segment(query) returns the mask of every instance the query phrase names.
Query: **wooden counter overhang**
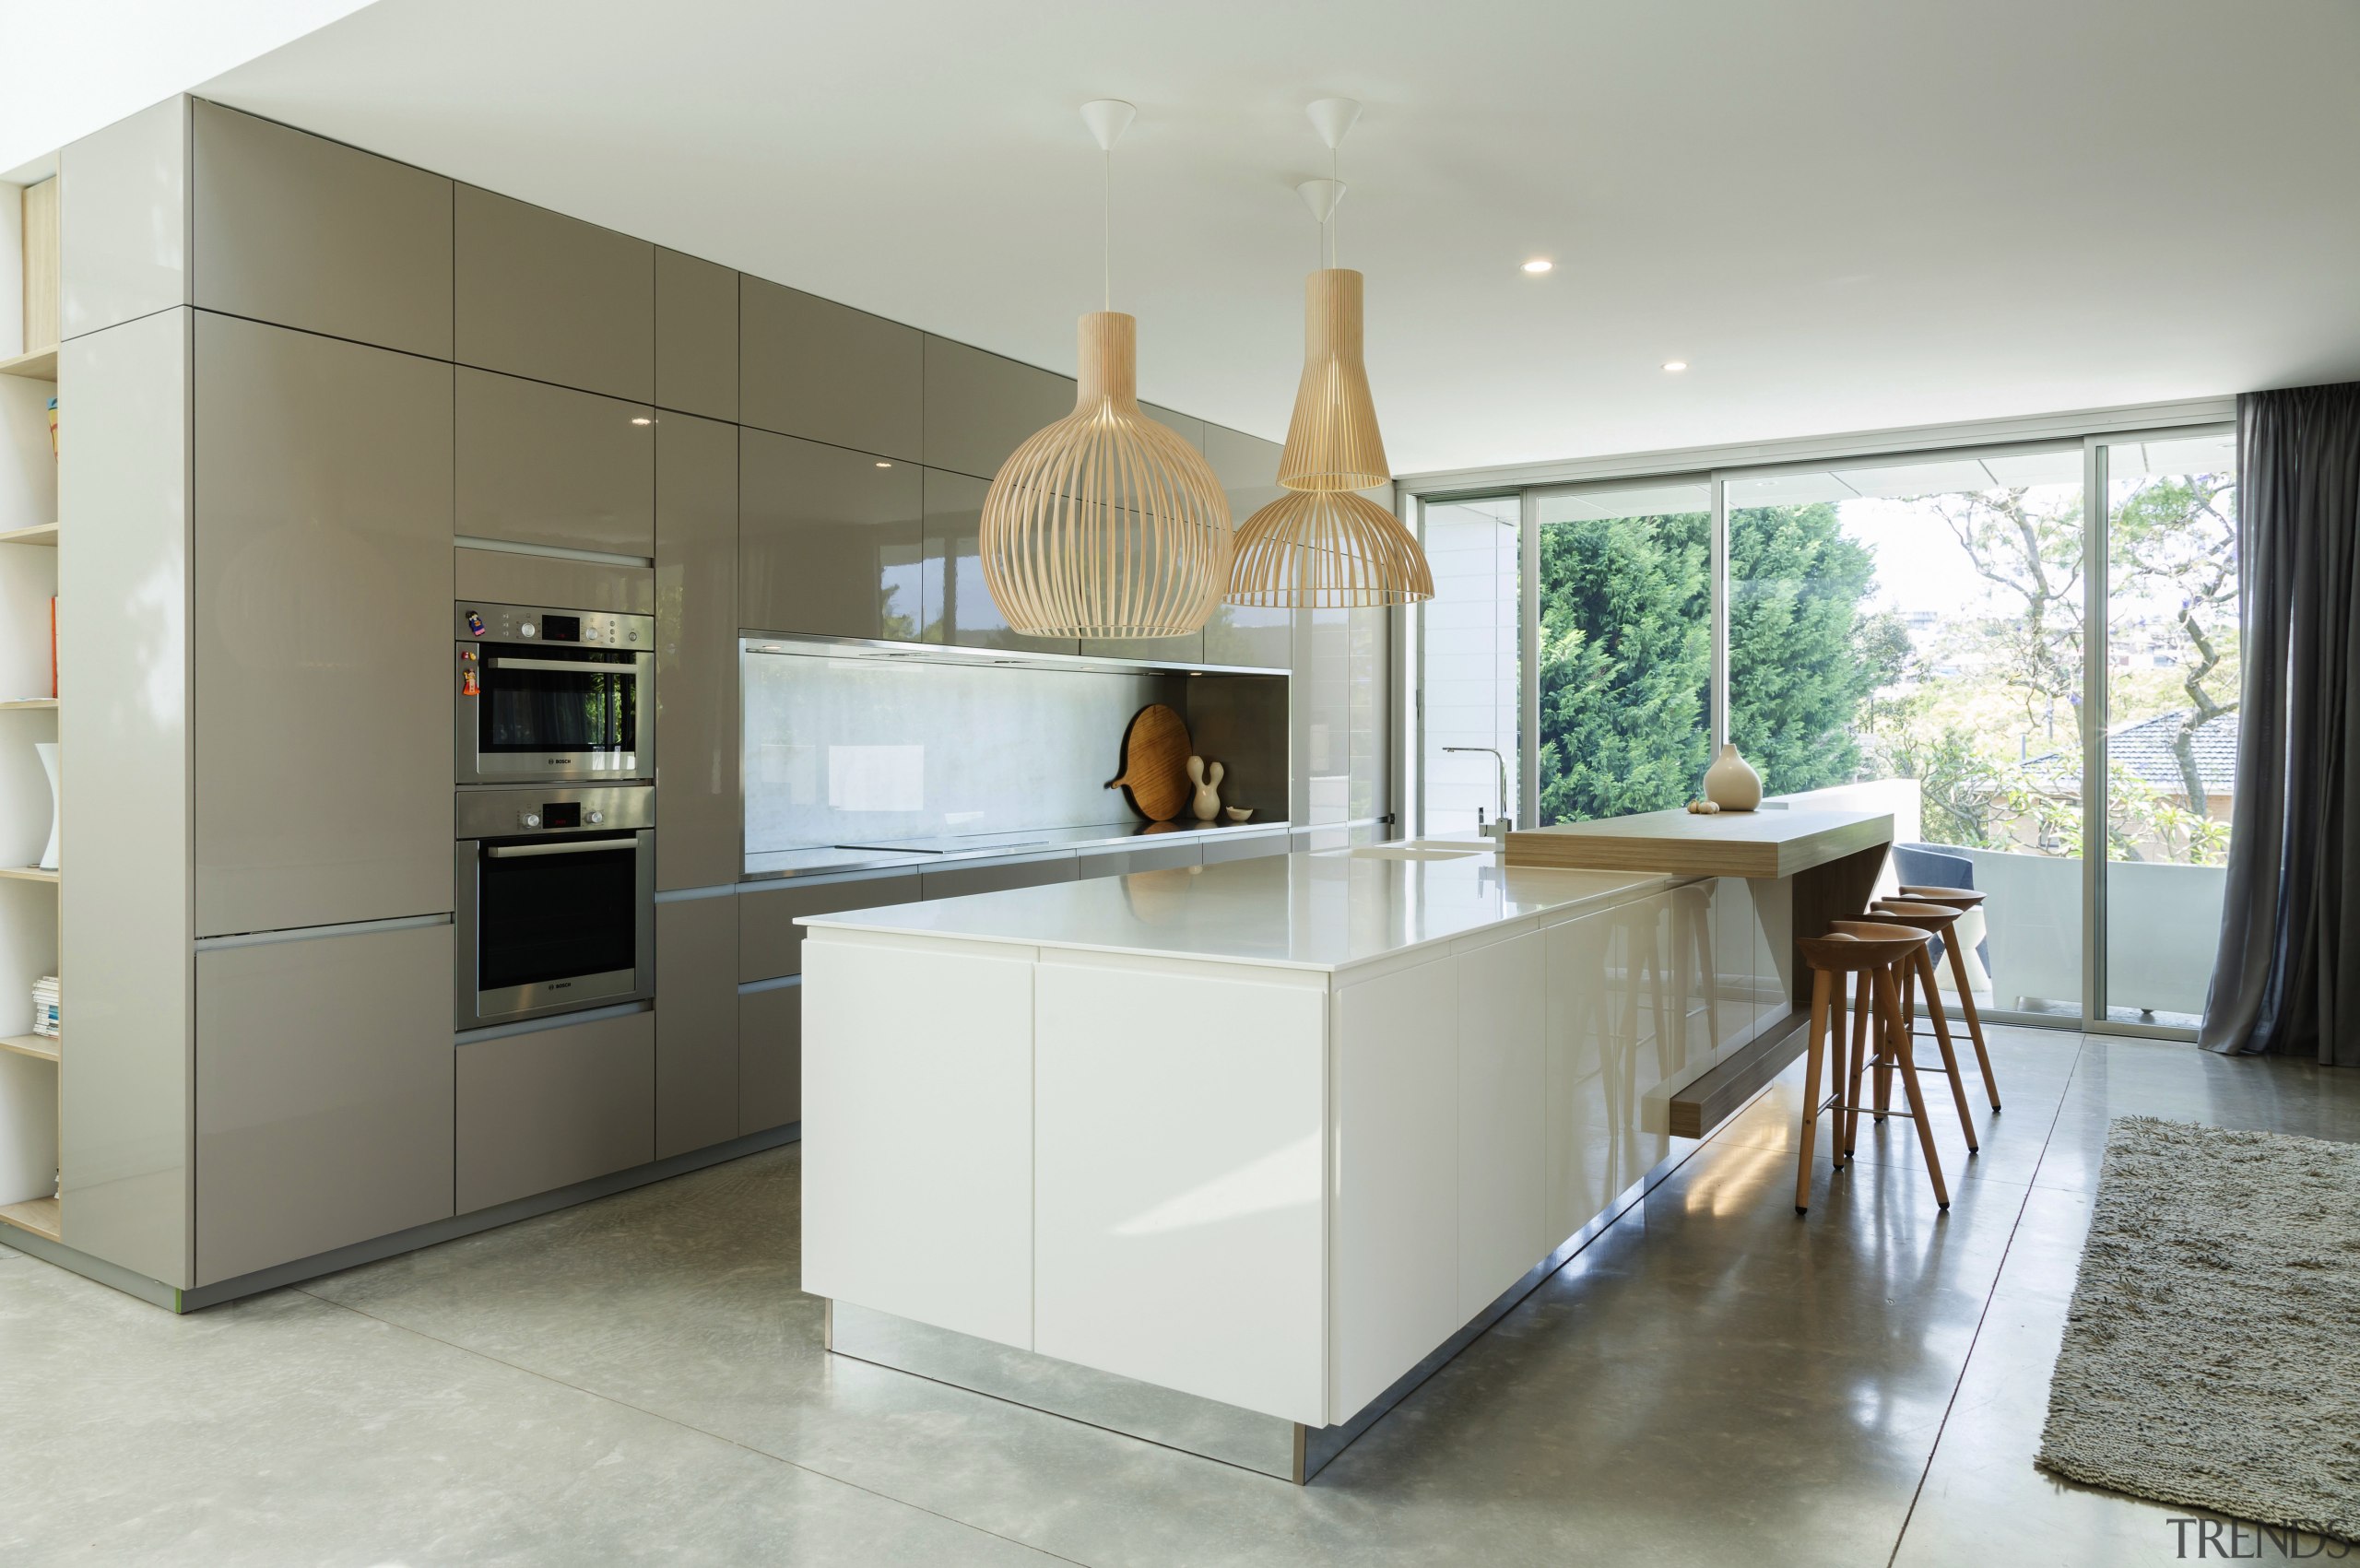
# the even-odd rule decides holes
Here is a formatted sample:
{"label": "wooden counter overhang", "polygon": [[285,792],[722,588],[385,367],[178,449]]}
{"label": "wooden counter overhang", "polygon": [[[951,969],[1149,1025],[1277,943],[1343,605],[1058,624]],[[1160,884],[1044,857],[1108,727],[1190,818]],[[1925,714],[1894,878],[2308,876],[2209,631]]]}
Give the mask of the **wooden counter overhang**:
{"label": "wooden counter overhang", "polygon": [[[1824,809],[1774,809],[1700,814],[1677,809],[1510,832],[1503,858],[1509,867],[1651,872],[1696,878],[1792,878],[1793,933],[1797,938],[1825,934],[1833,920],[1858,917],[1873,894],[1894,841],[1891,814]],[[1670,1130],[1677,1136],[1701,1138],[1735,1112],[1796,1058],[1804,1048],[1811,975],[1798,950],[1792,970],[1797,988],[1789,1016],[1675,1092],[1670,1102]]]}

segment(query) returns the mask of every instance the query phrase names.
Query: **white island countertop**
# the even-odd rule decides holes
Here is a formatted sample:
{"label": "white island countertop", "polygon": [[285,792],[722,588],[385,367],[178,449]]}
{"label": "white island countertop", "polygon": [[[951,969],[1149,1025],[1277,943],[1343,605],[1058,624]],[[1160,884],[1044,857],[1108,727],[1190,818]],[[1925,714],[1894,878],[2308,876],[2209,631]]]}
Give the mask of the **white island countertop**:
{"label": "white island countertop", "polygon": [[1335,972],[1555,911],[1614,902],[1682,879],[1656,874],[1504,867],[1490,853],[1433,859],[1387,858],[1369,851],[1334,850],[1190,867],[802,918],[808,926]]}

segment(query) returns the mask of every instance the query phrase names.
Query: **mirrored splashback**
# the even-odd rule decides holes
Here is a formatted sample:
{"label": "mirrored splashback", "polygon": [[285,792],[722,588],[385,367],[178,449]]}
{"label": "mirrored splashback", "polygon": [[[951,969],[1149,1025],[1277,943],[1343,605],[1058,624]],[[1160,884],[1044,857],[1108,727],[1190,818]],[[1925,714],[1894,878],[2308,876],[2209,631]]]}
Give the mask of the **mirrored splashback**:
{"label": "mirrored splashback", "polygon": [[938,837],[1009,834],[1136,822],[1123,794],[1104,787],[1120,771],[1121,740],[1132,717],[1145,704],[1163,702],[1186,717],[1201,752],[1224,762],[1223,803],[1255,807],[1265,819],[1283,818],[1286,800],[1286,676],[1197,673],[1050,657],[1015,659],[917,647],[903,651],[770,637],[741,642],[745,845],[748,855],[825,845],[866,845]]}

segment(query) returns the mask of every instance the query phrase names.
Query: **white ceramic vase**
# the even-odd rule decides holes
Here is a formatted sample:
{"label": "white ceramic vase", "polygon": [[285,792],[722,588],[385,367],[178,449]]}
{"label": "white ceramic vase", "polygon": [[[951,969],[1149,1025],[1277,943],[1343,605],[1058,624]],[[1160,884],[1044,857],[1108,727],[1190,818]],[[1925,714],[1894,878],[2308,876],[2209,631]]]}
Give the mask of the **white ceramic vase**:
{"label": "white ceramic vase", "polygon": [[52,824],[46,845],[39,863],[40,868],[53,870],[59,869],[59,805],[58,743],[35,743],[35,749],[46,774],[53,803]]}
{"label": "white ceramic vase", "polygon": [[1750,811],[1758,808],[1764,793],[1759,774],[1739,753],[1734,744],[1725,744],[1704,777],[1704,796],[1726,811]]}

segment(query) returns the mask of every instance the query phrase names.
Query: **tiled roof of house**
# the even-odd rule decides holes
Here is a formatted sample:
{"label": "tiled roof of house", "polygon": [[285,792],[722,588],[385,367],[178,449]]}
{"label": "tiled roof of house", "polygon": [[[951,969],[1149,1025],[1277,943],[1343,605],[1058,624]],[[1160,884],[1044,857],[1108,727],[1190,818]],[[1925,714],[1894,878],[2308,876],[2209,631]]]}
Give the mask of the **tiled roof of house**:
{"label": "tiled roof of house", "polygon": [[[2113,762],[2164,794],[2182,795],[2185,785],[2173,745],[2188,712],[2183,710],[2123,725],[2108,733],[2109,754]],[[2194,757],[2207,796],[2227,795],[2234,789],[2239,717],[2233,711],[2201,726],[2194,735]],[[2059,785],[2078,785],[2078,759],[2061,750],[2028,760],[2023,766]]]}

